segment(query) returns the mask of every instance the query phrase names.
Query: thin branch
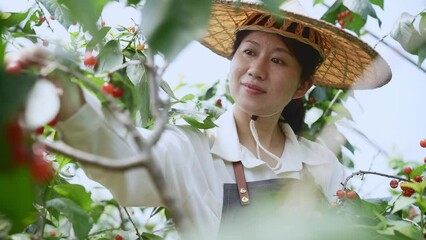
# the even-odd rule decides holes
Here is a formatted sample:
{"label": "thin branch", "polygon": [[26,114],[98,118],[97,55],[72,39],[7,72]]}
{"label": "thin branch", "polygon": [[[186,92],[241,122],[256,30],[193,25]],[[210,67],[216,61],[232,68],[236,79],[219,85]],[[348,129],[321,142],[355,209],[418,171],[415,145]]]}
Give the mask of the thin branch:
{"label": "thin branch", "polygon": [[87,165],[91,165],[107,169],[114,170],[127,170],[132,168],[141,167],[146,167],[147,163],[150,159],[150,155],[146,154],[144,151],[139,154],[128,158],[121,159],[118,162],[117,159],[113,159],[85,152],[72,147],[68,145],[61,141],[57,141],[53,142],[49,141],[42,137],[37,137],[37,141],[43,143],[49,151],[64,155],[74,159]]}
{"label": "thin branch", "polygon": [[343,188],[346,189],[347,189],[347,184],[349,180],[355,176],[363,176],[369,174],[381,176],[390,178],[397,179],[401,181],[405,181],[409,182],[410,180],[405,178],[397,177],[399,176],[390,175],[382,173],[370,171],[364,171],[360,170],[362,171],[355,172],[350,175],[346,178],[342,184]]}
{"label": "thin branch", "polygon": [[44,11],[40,4],[39,0],[35,0],[36,3],[46,20],[45,21],[47,24],[49,29],[53,32],[54,32],[54,29],[51,27],[50,22],[50,20],[49,22]]}
{"label": "thin branch", "polygon": [[136,234],[140,240],[143,240],[142,236],[139,231],[138,228],[132,219],[132,218],[127,210],[126,206],[125,208],[124,206],[123,208],[129,220],[133,226],[136,232]]}

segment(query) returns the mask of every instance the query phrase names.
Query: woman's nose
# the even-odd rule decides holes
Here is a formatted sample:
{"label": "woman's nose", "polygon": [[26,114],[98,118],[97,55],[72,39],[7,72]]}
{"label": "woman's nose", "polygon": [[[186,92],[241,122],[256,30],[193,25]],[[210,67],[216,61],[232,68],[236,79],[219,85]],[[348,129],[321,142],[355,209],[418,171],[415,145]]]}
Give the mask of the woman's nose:
{"label": "woman's nose", "polygon": [[266,73],[266,61],[260,57],[255,59],[251,62],[250,67],[248,71],[249,76],[250,76],[256,79],[261,80],[265,79]]}

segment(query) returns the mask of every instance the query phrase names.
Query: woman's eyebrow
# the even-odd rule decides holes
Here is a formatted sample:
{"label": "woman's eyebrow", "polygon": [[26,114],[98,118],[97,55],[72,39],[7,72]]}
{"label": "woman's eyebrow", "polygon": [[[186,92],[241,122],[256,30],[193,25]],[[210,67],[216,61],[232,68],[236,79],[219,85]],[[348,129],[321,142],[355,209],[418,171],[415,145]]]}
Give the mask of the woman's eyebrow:
{"label": "woman's eyebrow", "polygon": [[[291,52],[288,49],[280,47],[275,48],[273,49],[274,51],[283,52],[287,54],[290,54],[291,56]],[[257,41],[253,40],[246,40],[246,42],[248,42],[259,47],[260,47],[260,45]]]}

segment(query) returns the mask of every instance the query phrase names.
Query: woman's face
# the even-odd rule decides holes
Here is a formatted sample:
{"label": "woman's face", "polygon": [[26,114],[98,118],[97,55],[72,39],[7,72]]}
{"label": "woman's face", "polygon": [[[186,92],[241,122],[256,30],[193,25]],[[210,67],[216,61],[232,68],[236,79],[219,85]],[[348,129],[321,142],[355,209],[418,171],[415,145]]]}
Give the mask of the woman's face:
{"label": "woman's face", "polygon": [[235,53],[231,61],[230,72],[230,90],[237,106],[248,114],[252,115],[265,116],[281,112],[291,99],[302,97],[307,90],[305,84],[301,84],[300,78],[302,69],[299,63],[289,50],[279,35],[257,31],[253,31],[244,38]]}

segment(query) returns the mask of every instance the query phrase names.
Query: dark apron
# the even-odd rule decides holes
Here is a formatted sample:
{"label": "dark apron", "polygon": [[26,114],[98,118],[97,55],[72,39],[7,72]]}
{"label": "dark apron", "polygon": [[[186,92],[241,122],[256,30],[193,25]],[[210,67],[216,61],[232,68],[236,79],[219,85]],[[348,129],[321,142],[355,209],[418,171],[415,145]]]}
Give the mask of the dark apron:
{"label": "dark apron", "polygon": [[[250,204],[242,206],[236,183],[225,183],[223,187],[224,192],[223,199],[222,216],[218,239],[240,239],[242,231],[256,233],[268,231],[268,229],[261,229],[266,226],[261,224],[266,217],[276,215],[276,211],[283,206],[283,197],[285,197],[286,190],[291,190],[292,193],[296,189],[307,187],[306,182],[310,187],[315,186],[307,191],[312,191],[319,205],[325,206],[329,204],[322,192],[313,182],[313,178],[309,173],[308,176],[304,176],[302,180],[287,178],[272,179],[252,182],[247,182],[247,186],[250,196]],[[258,239],[252,234],[253,239]],[[237,229],[232,226],[238,226]]]}

